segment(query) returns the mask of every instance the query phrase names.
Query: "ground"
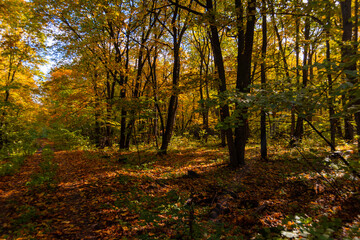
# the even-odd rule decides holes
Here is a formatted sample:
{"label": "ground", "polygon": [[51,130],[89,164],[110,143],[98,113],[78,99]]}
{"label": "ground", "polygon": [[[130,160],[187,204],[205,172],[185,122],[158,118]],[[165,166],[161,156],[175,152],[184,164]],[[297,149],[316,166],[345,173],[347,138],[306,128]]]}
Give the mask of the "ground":
{"label": "ground", "polygon": [[[41,146],[49,145],[46,151],[42,148],[35,154],[28,157],[19,171],[14,174],[0,177],[0,237],[6,239],[191,239],[268,239],[283,236],[301,238],[299,234],[305,229],[313,235],[326,234],[329,228],[334,230],[333,236],[353,238],[356,234],[350,227],[358,226],[360,213],[359,181],[330,168],[319,164],[311,155],[300,159],[296,151],[286,148],[269,150],[277,153],[270,156],[269,162],[260,161],[258,146],[250,146],[247,151],[247,165],[237,170],[228,168],[226,150],[216,146],[210,147],[190,147],[171,151],[165,156],[157,156],[154,151],[126,152],[120,153],[113,151],[59,151],[44,139]],[[50,163],[44,166],[46,158]],[[334,219],[342,219],[340,223]],[[53,171],[54,175],[46,173]],[[322,218],[326,214],[327,219]]]}

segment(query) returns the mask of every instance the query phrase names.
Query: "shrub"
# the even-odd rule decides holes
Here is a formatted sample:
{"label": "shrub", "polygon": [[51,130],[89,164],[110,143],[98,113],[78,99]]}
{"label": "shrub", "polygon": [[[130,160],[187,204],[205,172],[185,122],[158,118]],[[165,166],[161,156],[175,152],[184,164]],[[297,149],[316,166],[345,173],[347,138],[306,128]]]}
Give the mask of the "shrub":
{"label": "shrub", "polygon": [[0,176],[10,175],[15,173],[22,165],[24,161],[25,157],[23,156],[12,156],[2,163],[0,163]]}
{"label": "shrub", "polygon": [[73,132],[63,128],[56,128],[58,129],[53,129],[49,130],[48,136],[49,140],[53,142],[57,149],[62,150],[67,150],[84,149],[88,149],[90,145],[90,143],[89,139],[85,137],[80,134],[80,131],[73,131]]}
{"label": "shrub", "polygon": [[40,172],[32,174],[31,176],[31,180],[25,184],[32,189],[34,189],[40,187],[45,187],[49,189],[52,188],[55,183],[55,179],[57,167],[58,167],[57,164],[52,162],[52,160],[54,156],[54,152],[49,147],[45,147],[43,150],[42,155],[43,161],[40,162],[39,165],[41,169]]}

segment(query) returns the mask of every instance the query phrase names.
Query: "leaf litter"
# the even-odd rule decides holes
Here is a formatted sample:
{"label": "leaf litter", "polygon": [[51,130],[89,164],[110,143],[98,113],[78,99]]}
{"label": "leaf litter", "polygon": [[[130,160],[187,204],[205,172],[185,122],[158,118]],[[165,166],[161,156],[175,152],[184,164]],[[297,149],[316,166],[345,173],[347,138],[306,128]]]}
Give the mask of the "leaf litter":
{"label": "leaf litter", "polygon": [[216,236],[222,239],[233,237],[247,239],[253,238],[266,229],[273,230],[281,225],[283,229],[291,229],[294,225],[285,221],[288,216],[304,213],[316,220],[325,214],[330,217],[342,218],[345,231],[358,224],[360,211],[358,189],[359,184],[343,178],[331,179],[336,185],[336,190],[312,171],[309,167],[294,160],[270,156],[271,161],[266,163],[259,160],[258,149],[253,148],[247,152],[248,165],[238,170],[233,170],[226,166],[226,149],[197,149],[193,148],[170,152],[166,157],[158,157],[155,152],[141,152],[141,163],[136,152],[121,154],[114,152],[88,151],[55,151],[53,160],[57,165],[55,183],[52,188],[29,189],[26,185],[33,173],[39,171],[40,154],[31,155],[17,174],[0,178],[0,204],[2,208],[0,215],[0,234],[1,238],[72,239],[209,239]]}

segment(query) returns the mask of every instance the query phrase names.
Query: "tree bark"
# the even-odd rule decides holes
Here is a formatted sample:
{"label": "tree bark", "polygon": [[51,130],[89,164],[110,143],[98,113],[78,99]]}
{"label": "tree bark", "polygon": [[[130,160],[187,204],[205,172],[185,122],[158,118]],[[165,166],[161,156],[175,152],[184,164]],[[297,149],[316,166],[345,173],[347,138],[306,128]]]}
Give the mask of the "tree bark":
{"label": "tree bark", "polygon": [[[345,0],[340,2],[342,17],[343,30],[342,39],[341,54],[341,58],[344,70],[352,71],[356,71],[356,64],[351,58],[354,53],[354,48],[351,46],[352,34],[351,7],[351,0]],[[353,127],[351,123],[351,116],[347,116],[344,118],[345,128],[345,136],[344,136],[346,140],[353,140],[354,136],[354,131]],[[344,103],[347,108],[354,103],[351,103],[353,96],[351,92],[349,96],[344,96],[344,100],[343,98]],[[345,74],[345,79],[350,82],[355,83],[356,79],[352,76],[348,74]],[[349,101],[350,103],[346,103]]]}
{"label": "tree bark", "polygon": [[[173,38],[173,56],[174,64],[173,62],[172,85],[172,91],[169,103],[168,109],[168,113],[165,131],[162,138],[162,144],[160,148],[159,154],[167,154],[167,149],[170,142],[172,136],[175,123],[176,116],[176,112],[178,107],[179,84],[180,72],[180,48],[183,36],[187,28],[187,24],[186,20],[182,27],[177,26],[178,19],[180,12],[178,5],[176,5],[173,13],[172,22],[172,30],[171,34]],[[178,3],[178,0],[175,2]]]}
{"label": "tree bark", "polygon": [[[359,46],[358,37],[358,18],[359,18],[358,14],[359,8],[359,4],[358,0],[355,0],[355,13],[354,32],[354,54],[358,55],[358,44]],[[357,112],[353,115],[355,115],[356,127],[357,130],[356,131],[358,137],[357,141],[358,149],[358,154],[360,154],[360,112]],[[358,69],[357,62],[355,62],[355,70],[357,70]],[[360,103],[359,101],[355,104],[359,105]]]}
{"label": "tree bark", "polygon": [[[246,30],[244,33],[244,24],[242,3],[241,0],[235,0],[235,5],[237,12],[238,47],[237,68],[237,74],[236,89],[241,93],[245,94],[250,92],[251,76],[251,68],[253,45],[254,32],[256,20],[255,14],[256,8],[256,0],[249,0],[248,3],[246,17]],[[238,119],[239,125],[235,129],[235,141],[236,157],[231,163],[232,166],[237,167],[241,166],[245,164],[245,148],[247,140],[248,134],[248,117],[247,119],[248,108],[245,106],[241,106],[237,104],[235,108],[239,115]]]}
{"label": "tree bark", "polygon": [[[334,147],[333,152],[336,147],[336,120],[334,117],[335,113],[334,106],[334,100],[332,96],[333,86],[332,72],[331,65],[331,55],[330,36],[331,22],[330,17],[331,19],[330,11],[328,11],[326,16],[327,20],[326,31],[326,56],[328,87],[329,85],[328,92],[328,104],[329,112],[330,134],[330,139],[331,143]],[[327,4],[330,10],[330,4],[328,1],[328,4]]]}
{"label": "tree bark", "polygon": [[[262,57],[261,68],[261,88],[264,90],[266,83],[266,63],[267,41],[267,34],[266,5],[266,1],[262,0],[262,46],[261,53]],[[264,109],[265,108],[262,108],[261,113],[260,125],[261,133],[261,158],[266,161],[268,160],[267,153],[267,142],[266,121],[266,113]]]}
{"label": "tree bark", "polygon": [[[227,89],[224,63],[222,54],[220,42],[219,35],[216,23],[215,12],[212,0],[206,0],[206,5],[209,23],[210,25],[210,30],[211,44],[213,52],[214,60],[219,80],[219,91],[220,95],[226,93]],[[236,158],[235,146],[234,145],[232,129],[227,127],[223,132],[227,141],[228,151],[229,151],[230,163],[231,164],[237,161]],[[220,112],[220,119],[223,123],[230,115],[229,107],[227,103],[221,103]],[[221,102],[225,99],[220,99]]]}
{"label": "tree bark", "polygon": [[[305,41],[304,48],[303,57],[302,84],[302,88],[306,88],[308,80],[308,76],[309,72],[308,68],[309,60],[309,45],[308,41],[310,40],[310,19],[307,17],[305,20],[304,38],[306,42]],[[303,125],[303,117],[298,115],[296,126],[294,134],[294,138],[299,141],[301,141],[303,137],[304,132]]]}

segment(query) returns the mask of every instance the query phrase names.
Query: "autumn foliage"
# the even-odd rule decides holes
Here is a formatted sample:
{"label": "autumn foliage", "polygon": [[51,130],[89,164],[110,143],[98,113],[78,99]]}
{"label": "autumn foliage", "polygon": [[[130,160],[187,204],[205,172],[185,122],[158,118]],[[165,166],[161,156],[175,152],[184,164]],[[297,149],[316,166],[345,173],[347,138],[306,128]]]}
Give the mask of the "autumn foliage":
{"label": "autumn foliage", "polygon": [[3,0],[0,6],[0,237],[6,239],[354,239],[359,238],[360,119],[358,34],[359,0],[328,1],[237,0],[229,1],[207,0],[156,0],[152,1],[126,0],[119,1],[107,0],[90,1],[76,0]]}

